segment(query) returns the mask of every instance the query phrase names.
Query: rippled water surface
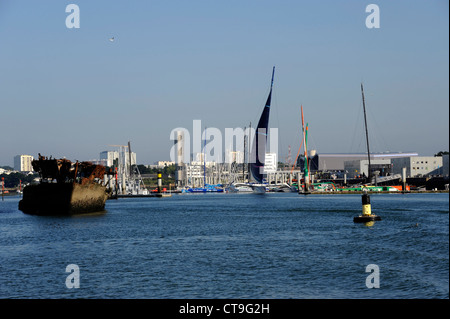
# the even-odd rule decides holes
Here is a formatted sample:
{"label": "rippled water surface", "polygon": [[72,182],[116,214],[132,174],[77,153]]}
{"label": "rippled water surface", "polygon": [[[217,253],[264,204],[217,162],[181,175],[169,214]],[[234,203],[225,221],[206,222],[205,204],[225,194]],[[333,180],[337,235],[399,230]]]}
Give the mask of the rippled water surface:
{"label": "rippled water surface", "polygon": [[[44,217],[25,215],[17,209],[19,197],[7,197],[0,204],[0,298],[269,298],[284,299],[296,298],[449,298],[449,194],[380,194],[371,196],[372,212],[383,218],[372,225],[355,224],[352,218],[362,212],[361,195],[315,195],[305,196],[292,193],[270,193],[265,195],[243,194],[181,194],[166,198],[144,198],[111,200],[106,203],[106,212],[72,217]],[[80,273],[80,288],[66,288],[66,278],[71,274],[65,270],[68,264],[78,265]],[[366,285],[366,279],[373,274],[365,270],[370,264],[378,266],[380,287],[369,289]]]}

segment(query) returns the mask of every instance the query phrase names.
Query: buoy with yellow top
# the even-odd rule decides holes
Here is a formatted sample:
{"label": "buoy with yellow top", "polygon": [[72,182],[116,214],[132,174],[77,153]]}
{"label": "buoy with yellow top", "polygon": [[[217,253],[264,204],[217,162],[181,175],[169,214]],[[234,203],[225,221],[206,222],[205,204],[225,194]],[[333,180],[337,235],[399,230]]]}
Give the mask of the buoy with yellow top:
{"label": "buoy with yellow top", "polygon": [[367,192],[366,188],[363,195],[362,196],[362,215],[360,215],[356,217],[354,217],[354,222],[357,223],[364,223],[381,220],[381,217],[371,213],[371,210],[370,197],[367,193]]}

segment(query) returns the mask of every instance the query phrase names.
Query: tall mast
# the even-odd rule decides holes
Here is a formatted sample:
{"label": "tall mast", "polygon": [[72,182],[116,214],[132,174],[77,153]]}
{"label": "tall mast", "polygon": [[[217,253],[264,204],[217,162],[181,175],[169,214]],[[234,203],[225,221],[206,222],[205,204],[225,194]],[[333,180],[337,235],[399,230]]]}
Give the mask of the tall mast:
{"label": "tall mast", "polygon": [[132,176],[132,167],[131,156],[131,152],[130,141],[128,141],[128,146],[129,164],[130,166],[129,165],[130,180]]}
{"label": "tall mast", "polygon": [[[303,133],[304,154],[305,161],[304,170],[304,188],[303,193],[308,195],[309,191],[309,178],[308,165],[307,146],[307,142],[308,124],[307,124],[305,129],[304,123],[303,108],[301,104],[302,127]],[[300,191],[300,183],[299,185],[299,193]]]}
{"label": "tall mast", "polygon": [[244,127],[244,145],[243,158],[242,171],[243,183],[245,183],[245,173],[246,151],[246,142],[247,138],[245,133],[246,129],[246,127]]}
{"label": "tall mast", "polygon": [[205,126],[205,136],[204,143],[203,156],[204,176],[203,180],[204,182],[203,186],[205,189],[206,185],[206,157],[205,159],[206,155],[206,129],[207,129]]}
{"label": "tall mast", "polygon": [[250,182],[250,166],[251,158],[250,154],[251,138],[252,138],[251,133],[251,121],[249,124],[248,137],[247,135],[248,141],[248,158],[250,158],[246,161],[248,162],[246,166],[247,174],[247,182]]}
{"label": "tall mast", "polygon": [[363,85],[361,82],[361,89],[363,106],[364,114],[365,129],[366,135],[366,140],[368,156],[368,176],[369,182],[371,179],[371,167],[370,152],[369,143],[368,132],[366,116],[365,100],[364,96]]}
{"label": "tall mast", "polygon": [[273,69],[271,81],[271,85],[270,90],[272,91],[273,86],[274,76],[275,67],[274,65]]}
{"label": "tall mast", "polygon": [[308,174],[307,167],[307,155],[306,138],[306,132],[304,124],[303,108],[301,105],[301,112],[302,122],[303,140],[304,148],[305,166],[305,176],[309,175]]}
{"label": "tall mast", "polygon": [[250,167],[251,175],[253,180],[255,180],[259,184],[263,183],[265,172],[263,171],[265,163],[266,146],[267,140],[269,122],[269,118],[271,102],[273,84],[275,67],[274,66],[271,79],[270,90],[264,107],[258,122],[256,129],[252,147],[252,159]]}

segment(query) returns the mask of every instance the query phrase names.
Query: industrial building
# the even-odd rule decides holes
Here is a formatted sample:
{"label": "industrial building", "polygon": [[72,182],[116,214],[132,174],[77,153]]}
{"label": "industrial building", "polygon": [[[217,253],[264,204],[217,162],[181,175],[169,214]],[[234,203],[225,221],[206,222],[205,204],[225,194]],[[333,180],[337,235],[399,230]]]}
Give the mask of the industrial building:
{"label": "industrial building", "polygon": [[[418,153],[374,153],[370,155],[371,163],[371,175],[387,176],[398,174],[402,174],[402,169],[406,166],[406,173],[407,177],[416,177],[438,175],[443,175],[448,174],[448,154],[447,157],[447,165],[444,165],[443,157],[439,156],[419,156]],[[348,178],[352,178],[365,175],[368,176],[368,161],[367,154],[319,154],[312,150],[309,159],[309,168],[312,173],[317,172],[333,171],[346,173]],[[302,170],[304,166],[304,157],[299,157],[297,164]]]}
{"label": "industrial building", "polygon": [[[345,161],[344,164],[344,169],[347,174],[347,178],[357,178],[363,176],[369,176],[368,172],[369,162],[367,158],[363,160],[359,160]],[[391,174],[391,159],[372,159],[370,164],[372,173],[371,175],[387,176]]]}
{"label": "industrial building", "polygon": [[422,157],[424,156],[416,157],[410,157],[396,158],[392,159],[392,170],[394,174],[400,174],[403,167],[407,168],[406,169],[406,177],[420,177],[430,175],[443,175],[443,157],[439,156],[436,157],[432,156]]}
{"label": "industrial building", "polygon": [[[345,161],[363,160],[367,160],[367,153],[353,154],[318,154],[315,150],[311,150],[309,158],[310,166],[310,171],[341,171],[345,169]],[[375,160],[383,160],[404,157],[413,157],[418,156],[418,153],[374,153],[370,155],[371,162]],[[300,162],[297,164],[301,167],[303,167],[302,163]],[[299,157],[299,161],[303,161],[303,157]]]}

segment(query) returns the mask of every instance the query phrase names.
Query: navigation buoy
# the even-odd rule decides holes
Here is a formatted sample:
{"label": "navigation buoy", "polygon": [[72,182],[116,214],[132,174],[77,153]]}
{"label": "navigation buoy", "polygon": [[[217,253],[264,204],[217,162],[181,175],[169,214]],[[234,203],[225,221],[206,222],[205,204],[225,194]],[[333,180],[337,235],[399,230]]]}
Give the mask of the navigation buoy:
{"label": "navigation buoy", "polygon": [[354,217],[354,222],[357,223],[365,223],[374,221],[381,220],[381,217],[371,213],[371,211],[370,196],[368,195],[366,190],[365,190],[363,195],[362,196],[362,215],[360,215],[356,217]]}

